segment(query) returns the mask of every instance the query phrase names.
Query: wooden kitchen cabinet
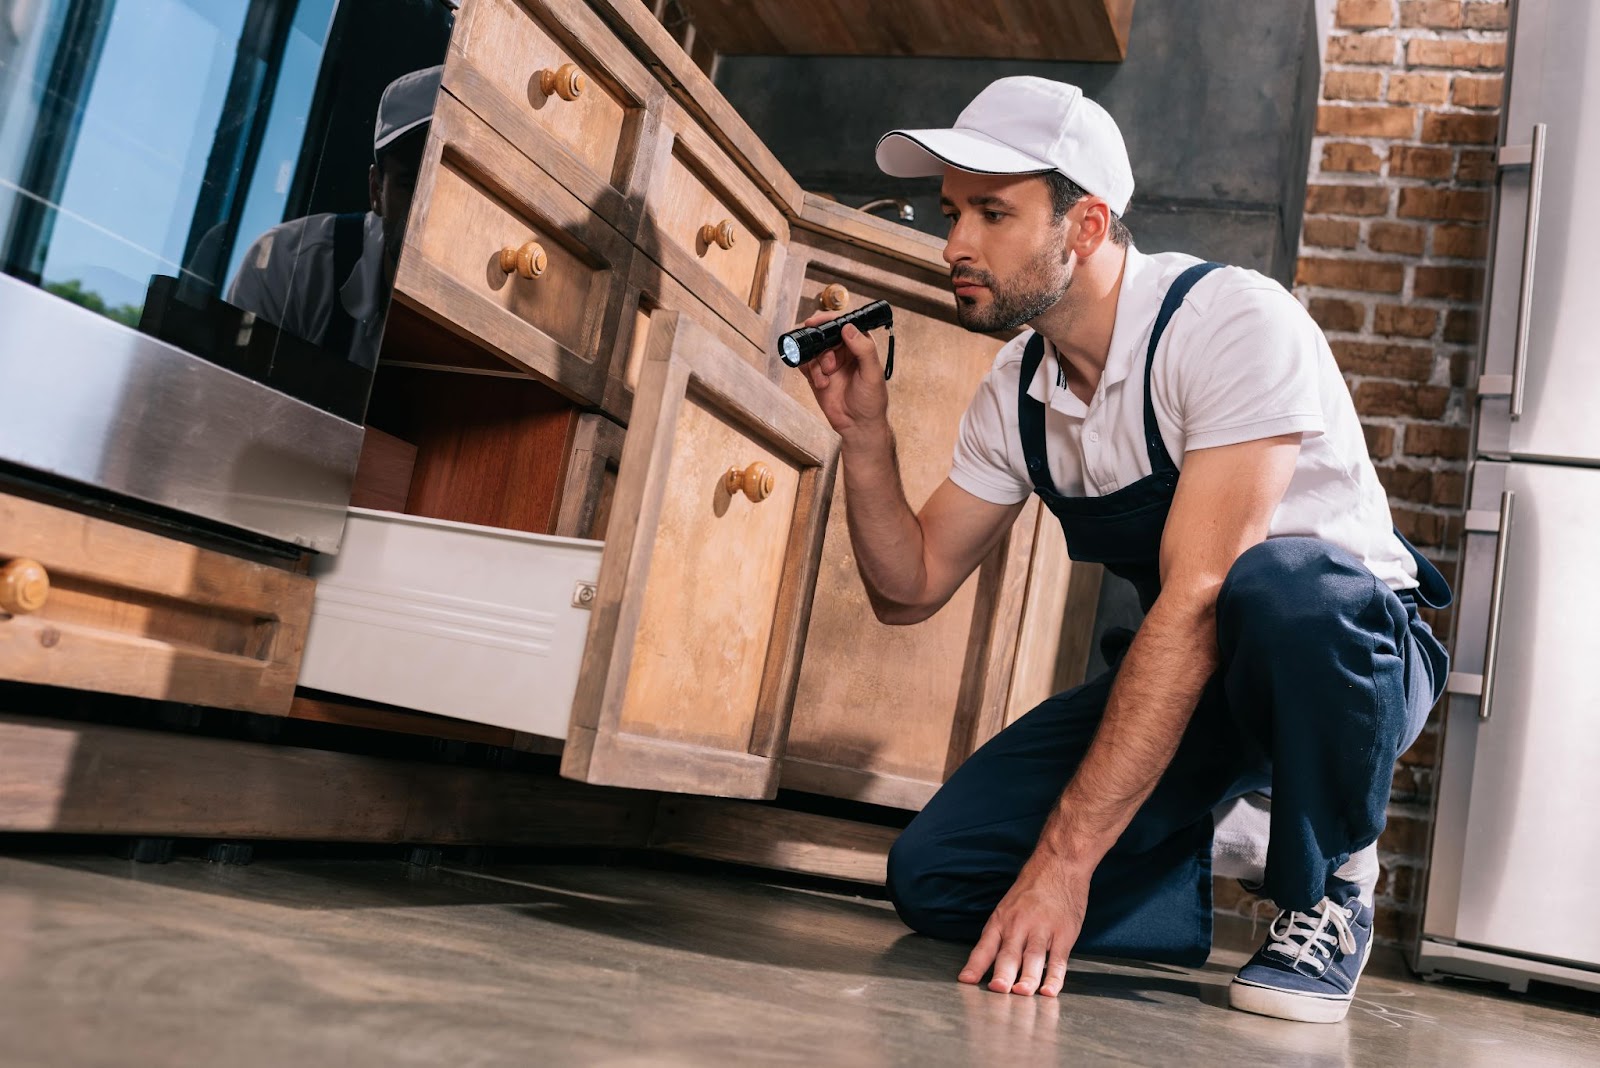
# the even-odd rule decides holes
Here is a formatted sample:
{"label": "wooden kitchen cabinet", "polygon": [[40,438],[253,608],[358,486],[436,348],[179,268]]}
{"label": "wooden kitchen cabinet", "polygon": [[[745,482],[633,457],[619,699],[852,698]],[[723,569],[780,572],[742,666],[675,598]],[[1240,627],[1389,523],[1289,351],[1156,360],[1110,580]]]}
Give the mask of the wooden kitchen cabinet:
{"label": "wooden kitchen cabinet", "polygon": [[[983,740],[1083,671],[1099,572],[1070,562],[1052,517],[1030,502],[1012,531],[939,615],[915,627],[885,628],[871,616],[849,546],[836,440],[801,377],[774,358],[776,335],[821,307],[841,311],[881,297],[896,307],[897,368],[889,393],[908,498],[918,507],[947,474],[960,416],[1003,341],[957,327],[938,240],[804,193],[638,0],[463,0],[419,177],[367,423],[372,427],[346,552],[312,563],[312,578],[132,540],[163,577],[74,557],[63,544],[0,540],[0,559],[33,551],[61,582],[60,596],[40,614],[0,618],[0,676],[558,753],[567,777],[648,792],[589,791],[532,776],[436,775],[448,788],[399,786],[415,776],[348,756],[326,762],[356,777],[342,804],[374,818],[353,830],[338,812],[229,813],[222,804],[199,811],[179,782],[136,813],[77,810],[4,828],[434,841],[523,840],[528,790],[579,799],[626,822],[626,835],[547,818],[531,840],[611,841],[848,878],[880,879],[891,828],[712,798],[771,798],[780,788],[914,811]],[[176,749],[280,778],[295,798],[315,779],[301,757],[188,742]],[[128,753],[134,770],[181,767],[178,755],[98,730],[90,741]],[[301,696],[288,706],[309,626]],[[28,512],[25,525],[60,531],[59,520]],[[657,792],[709,796],[657,802]]]}
{"label": "wooden kitchen cabinet", "polygon": [[[624,0],[467,0],[452,48],[401,269],[400,302],[482,354],[430,342],[405,317],[387,340],[370,422],[418,448],[405,512],[460,523],[605,542],[580,680],[561,716],[523,720],[517,701],[449,704],[448,691],[419,708],[566,740],[563,772],[592,782],[754,798],[785,788],[907,809],[917,809],[979,744],[1072,675],[1094,595],[1035,503],[946,607],[919,626],[887,627],[873,618],[849,547],[844,496],[833,472],[835,442],[801,377],[773,358],[776,335],[820,308],[841,311],[880,298],[895,305],[898,371],[889,388],[907,495],[918,506],[947,475],[961,414],[1004,339],[972,334],[956,325],[940,241],[826,201],[782,192],[792,184],[698,73],[667,52]],[[527,238],[565,253],[539,278],[497,275],[493,251]],[[600,87],[541,104],[529,78],[558,61],[595,73]],[[761,503],[715,487],[719,477],[764,463],[778,487]]]}

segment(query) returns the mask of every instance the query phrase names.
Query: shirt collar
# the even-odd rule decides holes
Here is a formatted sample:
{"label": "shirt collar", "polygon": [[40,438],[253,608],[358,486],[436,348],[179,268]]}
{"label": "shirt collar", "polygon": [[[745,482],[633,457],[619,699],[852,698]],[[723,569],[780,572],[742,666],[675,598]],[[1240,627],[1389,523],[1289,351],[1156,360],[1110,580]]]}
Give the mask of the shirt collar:
{"label": "shirt collar", "polygon": [[[1127,251],[1122,279],[1119,287],[1117,309],[1107,361],[1097,392],[1122,381],[1130,374],[1152,318],[1148,313],[1159,276],[1149,258],[1130,245]],[[1071,389],[1060,384],[1054,346],[1046,339],[1045,355],[1029,387],[1030,396],[1067,415],[1082,418],[1087,416],[1088,407]]]}

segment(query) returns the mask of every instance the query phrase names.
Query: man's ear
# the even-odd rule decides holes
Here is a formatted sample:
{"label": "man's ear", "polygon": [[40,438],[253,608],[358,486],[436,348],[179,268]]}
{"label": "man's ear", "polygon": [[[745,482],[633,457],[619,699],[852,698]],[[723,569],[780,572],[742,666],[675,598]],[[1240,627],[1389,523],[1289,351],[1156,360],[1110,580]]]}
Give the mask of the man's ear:
{"label": "man's ear", "polygon": [[382,215],[381,191],[381,173],[378,165],[374,163],[369,168],[369,206],[371,211],[380,216]]}
{"label": "man's ear", "polygon": [[1083,200],[1079,209],[1082,213],[1079,224],[1069,247],[1082,259],[1092,254],[1109,238],[1112,218],[1109,206],[1105,201],[1097,197],[1090,196]]}

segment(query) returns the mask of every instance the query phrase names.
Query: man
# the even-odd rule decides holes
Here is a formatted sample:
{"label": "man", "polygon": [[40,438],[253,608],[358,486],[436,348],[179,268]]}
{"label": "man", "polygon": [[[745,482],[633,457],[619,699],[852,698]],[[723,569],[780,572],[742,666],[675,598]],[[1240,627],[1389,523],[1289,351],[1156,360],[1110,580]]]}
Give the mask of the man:
{"label": "man", "polygon": [[1002,349],[963,419],[950,476],[916,514],[903,498],[888,421],[882,365],[871,339],[848,327],[841,347],[805,367],[819,405],[841,438],[849,527],[864,584],[883,622],[912,624],[935,613],[987,555],[1035,492],[1060,520],[1073,559],[1100,562],[1135,584],[1148,615],[1107,674],[1042,704],[992,739],[959,768],[902,835],[890,855],[889,889],[901,917],[918,932],[976,943],[959,979],[1019,994],[1059,995],[1071,950],[1198,965],[1210,950],[1213,811],[1235,800],[1229,824],[1258,812],[1271,822],[1265,860],[1234,866],[1282,910],[1267,939],[1229,988],[1234,1007],[1292,1020],[1341,1020],[1370,949],[1377,838],[1383,827],[1393,761],[1414,739],[1445,682],[1447,656],[1416,609],[1449,601],[1443,579],[1395,532],[1350,397],[1322,334],[1283,287],[1251,271],[1137,251],[1121,219],[1134,185],[1121,135],[1111,117],[1072,86],[1025,76],[992,83],[947,130],[891,131],[877,146],[878,165],[892,176],[942,175],[949,262],[959,322],[972,331],[1027,330]]}
{"label": "man", "polygon": [[323,213],[280,223],[252,243],[228,292],[227,300],[288,332],[346,356],[352,362],[369,369],[376,367],[386,312],[427,131],[441,79],[441,65],[405,74],[388,85],[381,97],[374,131],[374,161],[369,170],[369,211],[363,214]]}

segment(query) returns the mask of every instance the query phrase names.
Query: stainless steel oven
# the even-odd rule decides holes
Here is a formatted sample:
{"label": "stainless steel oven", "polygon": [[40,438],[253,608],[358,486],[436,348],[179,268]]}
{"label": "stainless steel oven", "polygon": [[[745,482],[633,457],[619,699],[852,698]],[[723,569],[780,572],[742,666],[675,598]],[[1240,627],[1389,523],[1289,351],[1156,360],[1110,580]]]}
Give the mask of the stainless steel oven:
{"label": "stainless steel oven", "polygon": [[332,552],[341,537],[401,236],[456,6],[449,0],[0,0],[0,474],[46,479],[137,508],[188,516],[287,545]]}

